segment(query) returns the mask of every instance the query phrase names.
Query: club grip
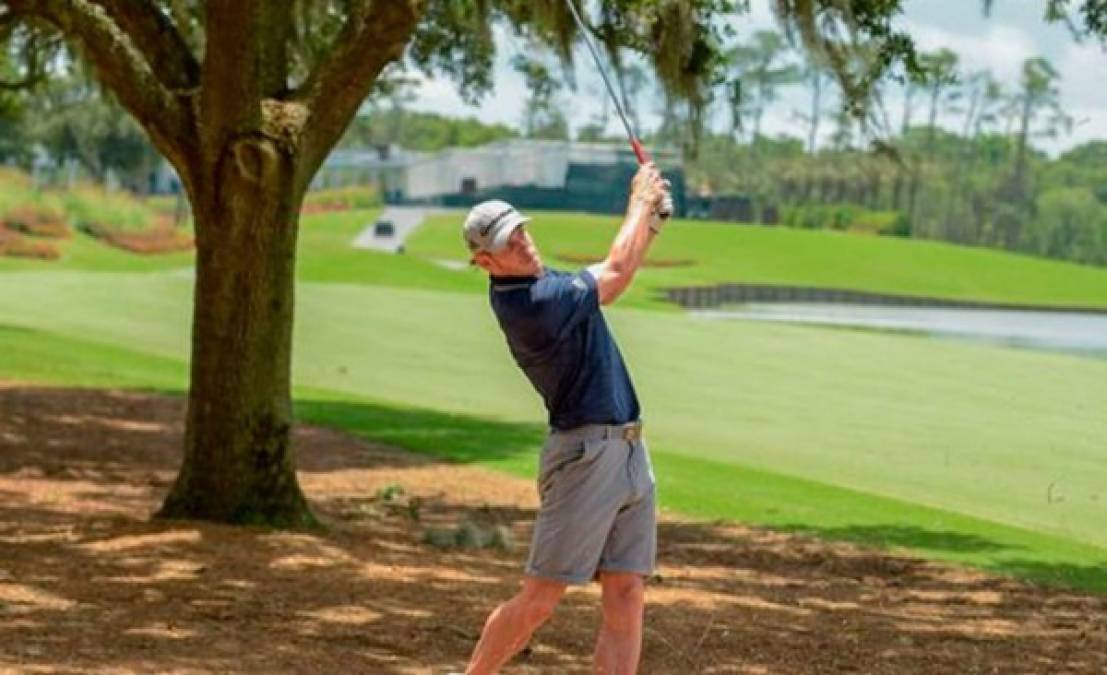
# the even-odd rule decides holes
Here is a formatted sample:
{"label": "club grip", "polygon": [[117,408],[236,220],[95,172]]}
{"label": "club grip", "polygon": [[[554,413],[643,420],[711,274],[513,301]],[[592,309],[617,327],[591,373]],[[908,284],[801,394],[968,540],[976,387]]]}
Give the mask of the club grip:
{"label": "club grip", "polygon": [[[652,157],[645,149],[639,139],[632,137],[630,140],[632,148],[636,156],[639,165],[643,165],[652,161]],[[671,198],[664,201],[657,214],[660,218],[668,220],[672,215]]]}

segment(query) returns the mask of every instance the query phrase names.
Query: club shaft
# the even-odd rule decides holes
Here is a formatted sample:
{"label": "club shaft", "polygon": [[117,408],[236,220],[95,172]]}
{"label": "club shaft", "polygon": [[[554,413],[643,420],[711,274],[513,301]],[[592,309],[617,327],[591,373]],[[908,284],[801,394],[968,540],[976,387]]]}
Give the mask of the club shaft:
{"label": "club shaft", "polygon": [[650,162],[651,158],[642,145],[633,129],[610,80],[606,73],[597,50],[589,37],[587,29],[577,9],[573,0],[565,0],[577,24],[585,43],[595,62],[597,68],[626,131],[629,141],[640,165]]}

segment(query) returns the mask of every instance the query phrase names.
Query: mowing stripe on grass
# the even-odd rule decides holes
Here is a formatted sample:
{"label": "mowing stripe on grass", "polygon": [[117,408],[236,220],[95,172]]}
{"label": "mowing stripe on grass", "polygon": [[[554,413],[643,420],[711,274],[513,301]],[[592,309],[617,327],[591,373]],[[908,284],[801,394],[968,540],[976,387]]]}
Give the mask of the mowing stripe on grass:
{"label": "mowing stripe on grass", "polygon": [[[902,550],[1050,583],[1107,593],[1107,550],[961,515],[737,465],[653,450],[662,509],[694,517],[722,518]],[[362,399],[340,393],[298,386],[295,409],[300,420],[333,427],[366,438],[457,462],[470,462],[529,478],[535,475],[537,454],[544,432],[541,424],[498,421]],[[26,329],[0,326],[0,377],[60,385],[155,389],[182,396],[188,370],[181,360],[147,355],[118,347]]]}
{"label": "mowing stripe on grass", "polygon": [[[630,362],[642,401],[649,437],[655,450],[760,469],[942,509],[1103,546],[1107,545],[1107,466],[1100,460],[1107,440],[1107,362],[894,335],[879,335],[791,326],[695,322],[677,315],[615,310],[608,315]],[[298,298],[294,383],[361,397],[510,422],[532,423],[544,419],[540,401],[514,366],[483,297],[462,294],[331,284],[300,284]],[[48,275],[0,275],[0,320],[177,359],[187,354],[190,283],[168,275],[58,274]]]}

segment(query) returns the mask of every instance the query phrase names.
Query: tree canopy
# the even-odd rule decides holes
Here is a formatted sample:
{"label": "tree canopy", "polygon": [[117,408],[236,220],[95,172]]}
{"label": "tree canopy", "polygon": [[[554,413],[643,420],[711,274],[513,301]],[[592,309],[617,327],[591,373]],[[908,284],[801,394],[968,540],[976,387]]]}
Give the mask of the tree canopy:
{"label": "tree canopy", "polygon": [[[569,70],[580,31],[562,0],[0,0],[0,41],[13,61],[0,71],[0,89],[34,86],[77,59],[134,119],[177,170],[194,209],[197,254],[192,333],[191,380],[183,466],[161,513],[230,521],[302,524],[312,521],[296,480],[289,446],[294,269],[300,203],[313,176],[371,93],[394,90],[410,70],[454,81],[463,97],[474,100],[492,91],[498,26],[519,38],[529,51],[547,50]],[[669,105],[686,108],[688,124],[696,130],[722,76],[728,38],[747,3],[741,0],[596,0],[582,3],[588,31],[603,46],[618,75],[627,52],[638,53],[654,73]],[[846,108],[860,120],[871,116],[877,83],[888,77],[926,77],[910,37],[893,24],[903,0],[774,0],[775,10],[788,35],[836,75]],[[1052,227],[1042,246],[1054,247],[1085,239],[1070,224],[1088,206],[1085,198],[1062,195],[1049,205]],[[1075,11],[1074,32],[1102,37],[1105,20],[1100,1],[1049,0],[1049,17],[1060,22]]]}

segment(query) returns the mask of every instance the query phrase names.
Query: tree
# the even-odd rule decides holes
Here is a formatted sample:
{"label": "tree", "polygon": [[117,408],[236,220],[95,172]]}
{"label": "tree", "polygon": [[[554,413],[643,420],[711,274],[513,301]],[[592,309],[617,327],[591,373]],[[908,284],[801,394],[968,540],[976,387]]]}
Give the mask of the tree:
{"label": "tree", "polygon": [[1019,91],[1012,96],[1009,107],[1017,112],[1016,145],[1010,179],[1000,188],[998,196],[1001,204],[996,220],[997,235],[1001,236],[1005,247],[1014,249],[1022,238],[1022,232],[1035,208],[1033,191],[1027,183],[1027,168],[1029,152],[1028,140],[1032,132],[1039,136],[1055,136],[1060,128],[1071,128],[1071,118],[1064,113],[1059,101],[1058,72],[1045,58],[1035,57],[1024,61]]}
{"label": "tree", "polygon": [[735,74],[735,82],[741,83],[735,90],[737,95],[731,97],[735,112],[734,129],[742,127],[742,118],[748,116],[752,121],[752,141],[756,143],[760,135],[761,123],[765,110],[778,99],[778,89],[782,86],[799,82],[801,75],[797,65],[786,60],[790,51],[785,40],[778,32],[761,30],[753,34],[752,43],[733,47],[728,54],[728,59]]}
{"label": "tree", "polygon": [[[190,382],[183,463],[160,515],[295,526],[314,522],[295,477],[289,438],[295,244],[301,200],[314,174],[389,65],[408,64],[457,80],[463,96],[473,99],[490,90],[494,48],[491,26],[497,20],[569,57],[576,29],[563,2],[550,0],[141,0],[0,0],[0,27],[14,27],[45,40],[62,39],[80,53],[99,82],[132,115],[178,172],[194,213],[197,251]],[[663,85],[680,99],[700,105],[716,62],[718,16],[733,9],[727,0],[696,0],[676,4],[642,0],[604,5],[618,21],[617,44],[645,52]]]}
{"label": "tree", "polygon": [[513,59],[513,66],[517,72],[523,75],[528,95],[524,103],[522,126],[525,137],[564,140],[568,140],[568,125],[567,118],[562,109],[562,104],[556,96],[562,85],[554,76],[546,64],[532,56],[520,54]]}
{"label": "tree", "polygon": [[[25,163],[29,158],[29,147],[22,141],[23,133],[23,124],[26,114],[26,99],[18,92],[7,91],[0,87],[0,162],[11,161],[18,163]],[[0,52],[0,77],[7,79],[12,77],[11,66]]]}
{"label": "tree", "polygon": [[957,65],[959,60],[957,54],[946,48],[942,48],[935,52],[920,55],[920,61],[922,65],[928,72],[928,78],[925,85],[929,99],[929,109],[927,121],[927,152],[932,152],[934,136],[938,115],[946,105],[952,102],[952,98],[957,92],[952,88],[958,81]]}
{"label": "tree", "polygon": [[[1012,101],[1018,111],[1018,120],[1017,142],[1012,179],[1014,189],[1021,193],[1024,188],[1028,143],[1028,139],[1036,124],[1040,123],[1040,127],[1037,131],[1039,136],[1054,137],[1060,129],[1067,129],[1071,127],[1071,119],[1065,112],[1060,103],[1060,92],[1057,83],[1061,76],[1047,59],[1040,57],[1028,59],[1024,62],[1020,84],[1022,89],[1013,96]],[[1040,119],[1044,113],[1045,119]]]}
{"label": "tree", "polygon": [[1043,192],[1037,199],[1038,217],[1023,235],[1022,248],[1031,252],[1052,257],[1065,258],[1093,264],[1101,264],[1107,261],[1107,210],[1087,188],[1059,188]]}
{"label": "tree", "polygon": [[966,172],[970,169],[975,154],[974,148],[984,125],[993,122],[995,105],[1002,97],[1001,87],[989,71],[978,71],[969,76],[965,83],[968,101],[962,124],[961,134],[962,142],[953,157],[953,174],[951,182],[955,197],[947,201],[944,219],[943,230],[956,241],[974,242],[978,239],[969,231],[968,214],[956,210],[964,203],[968,188],[965,179]]}
{"label": "tree", "polygon": [[828,82],[829,75],[825,64],[820,62],[817,57],[813,56],[806,60],[801,72],[801,79],[811,90],[811,101],[810,108],[808,113],[797,112],[796,117],[807,126],[807,144],[806,149],[809,154],[815,154],[819,128],[824,112],[822,100],[824,90]]}
{"label": "tree", "polygon": [[953,88],[958,79],[957,66],[959,56],[945,47],[935,52],[921,54],[919,58],[920,64],[926,72],[926,78],[923,84],[924,90],[928,96],[929,104],[925,140],[921,152],[914,151],[908,195],[908,217],[915,232],[924,232],[918,199],[918,193],[923,165],[932,163],[934,158],[935,134],[939,113],[951,103],[959,93]]}
{"label": "tree", "polygon": [[77,161],[95,180],[104,181],[111,171],[131,189],[142,192],[148,189],[148,173],[159,160],[141,128],[107,95],[76,68],[57,76],[39,88],[35,95],[28,100],[28,118],[24,126],[24,141],[29,145],[36,144],[43,148],[59,169],[69,160]]}

